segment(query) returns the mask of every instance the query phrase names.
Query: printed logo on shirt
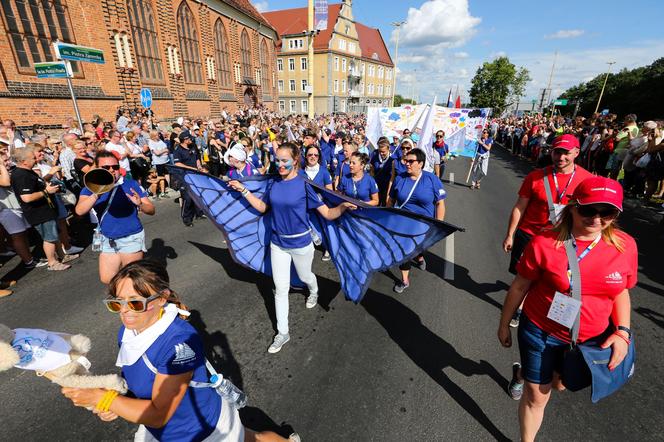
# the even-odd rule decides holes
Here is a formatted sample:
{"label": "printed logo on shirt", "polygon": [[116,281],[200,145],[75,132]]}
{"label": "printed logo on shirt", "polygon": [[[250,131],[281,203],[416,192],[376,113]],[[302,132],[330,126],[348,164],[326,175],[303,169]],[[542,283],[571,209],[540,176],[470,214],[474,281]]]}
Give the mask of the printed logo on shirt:
{"label": "printed logo on shirt", "polygon": [[611,284],[619,284],[623,282],[623,280],[622,275],[618,272],[613,272],[611,273],[605,277],[605,282]]}
{"label": "printed logo on shirt", "polygon": [[442,196],[446,194],[446,191],[445,190],[441,188],[440,190],[439,188],[439,195]]}
{"label": "printed logo on shirt", "polygon": [[175,357],[172,363],[175,364],[184,364],[190,362],[196,358],[195,352],[185,343],[175,344]]}

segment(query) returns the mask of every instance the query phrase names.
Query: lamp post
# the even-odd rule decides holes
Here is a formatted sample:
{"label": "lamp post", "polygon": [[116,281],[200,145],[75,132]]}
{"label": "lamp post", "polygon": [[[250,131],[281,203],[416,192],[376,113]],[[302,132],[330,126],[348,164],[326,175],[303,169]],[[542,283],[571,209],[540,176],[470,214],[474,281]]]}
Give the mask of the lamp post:
{"label": "lamp post", "polygon": [[605,78],[597,103],[594,113],[597,113],[600,105],[608,78],[610,71],[612,65],[616,63],[615,61],[611,61],[606,63],[609,65],[606,74]]}
{"label": "lamp post", "polygon": [[393,22],[390,24],[396,28],[396,34],[395,55],[394,70],[393,77],[392,92],[391,103],[391,107],[394,107],[394,98],[396,91],[397,63],[398,65],[398,51],[399,39],[400,27],[407,22],[405,21],[398,22]]}
{"label": "lamp post", "polygon": [[307,62],[308,78],[307,83],[311,91],[308,98],[308,114],[311,118],[315,114],[314,99],[314,38],[315,34],[314,11],[314,0],[309,0],[308,5],[308,49]]}

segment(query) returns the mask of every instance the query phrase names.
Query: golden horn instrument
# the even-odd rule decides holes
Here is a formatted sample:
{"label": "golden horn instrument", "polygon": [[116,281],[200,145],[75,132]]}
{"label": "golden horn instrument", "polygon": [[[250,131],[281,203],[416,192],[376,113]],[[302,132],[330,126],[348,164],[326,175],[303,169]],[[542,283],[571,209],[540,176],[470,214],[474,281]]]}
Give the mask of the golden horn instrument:
{"label": "golden horn instrument", "polygon": [[93,193],[99,195],[111,191],[115,185],[115,177],[111,172],[102,168],[95,168],[86,173],[83,178],[84,186]]}

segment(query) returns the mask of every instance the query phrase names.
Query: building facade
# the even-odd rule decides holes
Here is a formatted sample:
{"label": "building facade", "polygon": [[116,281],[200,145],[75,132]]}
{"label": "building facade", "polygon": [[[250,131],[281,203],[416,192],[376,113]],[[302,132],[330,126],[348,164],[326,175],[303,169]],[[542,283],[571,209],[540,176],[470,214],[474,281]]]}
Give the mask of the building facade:
{"label": "building facade", "polygon": [[[341,3],[328,5],[328,29],[317,34],[314,38],[314,113],[349,112],[364,112],[368,106],[379,106],[390,105],[393,93],[394,65],[379,30],[354,21],[351,0],[346,0]],[[277,30],[279,34],[276,74],[278,99],[277,108],[283,112],[308,114],[308,84],[307,35],[307,7],[287,10],[264,12],[264,16]]]}
{"label": "building facade", "polygon": [[225,107],[229,112],[245,105],[263,104],[270,108],[275,108],[276,90],[275,76],[277,32],[247,0],[46,0],[42,1],[4,0],[0,3],[0,14],[5,33],[0,38],[0,117],[14,119],[19,127],[36,123],[49,126],[61,124],[65,118],[75,115],[65,79],[38,79],[35,75],[34,63],[54,61],[53,41],[61,41],[104,50],[105,64],[72,62],[73,84],[83,120],[90,121],[95,113],[111,120],[119,107],[140,108],[140,88],[150,88],[153,98],[152,109],[158,117],[164,119],[180,116],[217,117]]}

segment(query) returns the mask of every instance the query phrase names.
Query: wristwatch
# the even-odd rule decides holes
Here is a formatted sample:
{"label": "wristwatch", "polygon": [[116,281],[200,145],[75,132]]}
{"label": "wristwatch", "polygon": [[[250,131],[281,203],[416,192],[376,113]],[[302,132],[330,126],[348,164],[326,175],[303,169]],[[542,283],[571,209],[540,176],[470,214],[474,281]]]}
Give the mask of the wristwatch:
{"label": "wristwatch", "polygon": [[618,326],[617,329],[619,331],[623,331],[627,333],[628,335],[628,339],[632,340],[631,339],[632,337],[632,332],[630,328],[623,326]]}

